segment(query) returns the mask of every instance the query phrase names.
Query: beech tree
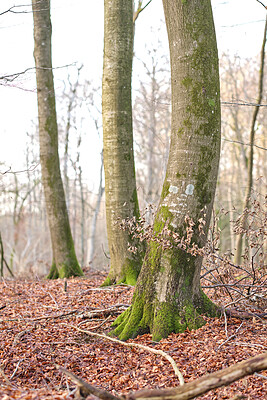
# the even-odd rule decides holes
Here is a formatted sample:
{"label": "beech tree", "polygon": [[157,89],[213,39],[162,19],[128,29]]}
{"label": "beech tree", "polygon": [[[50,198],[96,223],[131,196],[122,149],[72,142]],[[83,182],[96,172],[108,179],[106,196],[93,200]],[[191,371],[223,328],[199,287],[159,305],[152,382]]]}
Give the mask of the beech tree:
{"label": "beech tree", "polygon": [[42,181],[44,189],[46,207],[53,253],[53,261],[48,278],[59,278],[74,276],[81,276],[83,273],[78,263],[75,252],[69,221],[60,169],[58,150],[58,130],[56,112],[51,53],[51,32],[52,30],[50,16],[50,0],[32,0],[33,17],[34,25],[34,54],[36,70],[38,109],[40,154],[40,160],[42,172]]}
{"label": "beech tree", "polygon": [[110,255],[110,272],[103,285],[107,285],[120,282],[124,282],[128,284],[135,284],[142,264],[142,254],[141,245],[137,244],[140,250],[135,254],[128,253],[128,245],[133,245],[133,240],[127,231],[121,231],[116,223],[118,218],[123,219],[129,217],[139,217],[139,209],[136,186],[133,145],[131,87],[134,31],[133,16],[133,0],[105,0],[104,5],[104,58],[102,92],[103,136],[103,148],[105,179],[106,218],[108,239]]}
{"label": "beech tree", "polygon": [[[206,235],[210,221],[217,179],[220,149],[220,97],[218,55],[211,4],[210,0],[163,0],[170,50],[172,99],[171,143],[167,169],[159,206],[154,223],[154,235],[159,234],[165,227],[181,237],[186,236],[186,228],[185,217],[189,217],[195,222],[192,242],[201,247],[205,243],[205,239],[199,231],[199,225],[204,211],[206,224],[204,230]],[[217,308],[205,295],[200,286],[201,255],[193,256],[177,246],[167,249],[163,248],[157,241],[151,240],[149,244],[137,283],[131,307],[118,317],[114,323],[115,328],[113,334],[117,335],[123,340],[148,332],[152,332],[152,339],[157,341],[173,332],[183,332],[186,328],[196,329],[205,323],[200,314],[215,315]]]}

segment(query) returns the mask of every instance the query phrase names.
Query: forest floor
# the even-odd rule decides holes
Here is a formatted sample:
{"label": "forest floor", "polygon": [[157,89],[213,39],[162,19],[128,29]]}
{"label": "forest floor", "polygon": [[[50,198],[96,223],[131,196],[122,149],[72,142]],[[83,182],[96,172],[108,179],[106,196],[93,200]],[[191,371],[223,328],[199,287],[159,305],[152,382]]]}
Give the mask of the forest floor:
{"label": "forest floor", "polygon": [[[62,366],[89,383],[116,394],[123,394],[145,388],[162,388],[178,386],[179,383],[170,363],[165,359],[141,349],[126,347],[103,338],[89,336],[74,328],[101,333],[108,333],[111,323],[119,313],[113,306],[130,304],[133,291],[132,287],[120,285],[115,287],[98,288],[105,276],[100,273],[91,273],[90,278],[68,279],[66,288],[65,280],[0,280],[0,399],[73,399],[75,384],[57,369],[56,364]],[[173,334],[157,343],[151,341],[151,335],[147,334],[129,341],[162,350],[173,357],[186,382],[191,381],[201,376],[232,365],[267,350],[266,321],[256,317],[243,320],[223,316],[219,318],[206,318],[207,324],[196,331],[187,331],[181,334]],[[245,399],[262,400],[267,398],[266,378],[267,371],[242,379],[227,387],[211,391],[198,399]]]}

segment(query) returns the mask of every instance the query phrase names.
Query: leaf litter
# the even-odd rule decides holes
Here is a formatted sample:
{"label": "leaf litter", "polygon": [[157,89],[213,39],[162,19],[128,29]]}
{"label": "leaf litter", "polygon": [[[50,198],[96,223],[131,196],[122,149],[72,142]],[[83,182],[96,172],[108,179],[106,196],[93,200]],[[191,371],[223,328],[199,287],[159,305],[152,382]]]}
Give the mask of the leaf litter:
{"label": "leaf litter", "polygon": [[[0,288],[0,400],[15,399],[73,399],[75,385],[57,369],[56,365],[62,366],[89,383],[115,394],[121,394],[146,388],[156,389],[179,386],[179,382],[169,362],[162,357],[149,353],[143,349],[129,348],[102,338],[92,337],[76,330],[72,326],[94,332],[108,334],[112,321],[130,304],[134,288],[126,285],[118,285],[113,287],[99,288],[105,277],[103,273],[91,273],[89,278],[80,278],[50,281],[46,280],[1,280]],[[128,341],[141,344],[154,349],[162,350],[174,359],[186,383],[207,374],[214,372],[261,353],[267,350],[266,320],[257,317],[244,320],[223,316],[219,318],[206,318],[206,325],[195,331],[186,331],[181,334],[173,334],[157,343],[153,342],[149,333]],[[265,371],[245,378],[226,387],[214,390],[197,398],[206,400],[233,399],[248,399],[262,400],[267,398],[266,382],[267,376]]]}

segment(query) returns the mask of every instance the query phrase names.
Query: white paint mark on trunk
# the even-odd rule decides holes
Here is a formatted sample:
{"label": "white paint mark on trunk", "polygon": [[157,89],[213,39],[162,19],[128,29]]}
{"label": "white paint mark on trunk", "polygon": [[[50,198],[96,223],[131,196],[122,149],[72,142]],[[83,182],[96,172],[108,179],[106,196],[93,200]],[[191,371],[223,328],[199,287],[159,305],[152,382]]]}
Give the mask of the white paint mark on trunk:
{"label": "white paint mark on trunk", "polygon": [[169,190],[170,193],[174,193],[174,194],[178,193],[178,189],[177,186],[174,186],[170,185]]}
{"label": "white paint mark on trunk", "polygon": [[192,184],[188,184],[186,188],[186,189],[185,193],[188,195],[192,195],[194,190],[194,185]]}

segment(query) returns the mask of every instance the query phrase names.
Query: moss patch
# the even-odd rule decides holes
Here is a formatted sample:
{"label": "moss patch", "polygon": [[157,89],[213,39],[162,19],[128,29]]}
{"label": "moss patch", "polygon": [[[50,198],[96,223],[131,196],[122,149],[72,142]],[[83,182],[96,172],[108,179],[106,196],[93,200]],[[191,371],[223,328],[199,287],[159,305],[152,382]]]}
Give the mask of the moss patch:
{"label": "moss patch", "polygon": [[109,274],[105,280],[101,285],[101,287],[106,286],[110,286],[116,284],[124,283],[133,286],[136,284],[138,276],[140,272],[141,266],[141,262],[138,258],[137,260],[133,259],[127,258],[122,266],[120,270],[117,274],[115,268],[110,267],[110,272]]}

